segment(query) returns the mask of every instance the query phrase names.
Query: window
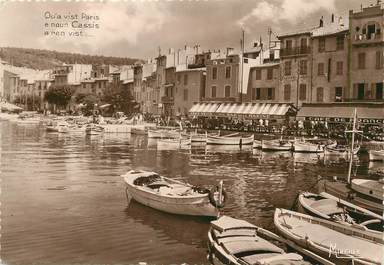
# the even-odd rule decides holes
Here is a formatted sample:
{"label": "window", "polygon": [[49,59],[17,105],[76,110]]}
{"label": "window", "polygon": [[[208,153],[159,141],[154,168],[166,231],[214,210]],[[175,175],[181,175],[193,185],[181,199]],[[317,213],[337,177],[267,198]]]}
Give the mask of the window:
{"label": "window", "polygon": [[370,38],[374,39],[375,37],[375,36],[371,34],[374,34],[376,31],[376,26],[375,24],[371,24],[367,26],[367,39],[372,39]]}
{"label": "window", "polygon": [[184,85],[187,85],[188,83],[188,75],[186,74],[184,74]]}
{"label": "window", "polygon": [[285,44],[285,48],[288,50],[292,49],[292,40],[286,40]]}
{"label": "window", "polygon": [[317,90],[317,102],[323,102],[323,97],[324,91],[323,87],[318,87]]}
{"label": "window", "polygon": [[343,63],[342,61],[338,61],[336,64],[336,75],[343,75]]}
{"label": "window", "polygon": [[183,97],[184,101],[187,101],[188,99],[188,89],[184,89],[183,93]]}
{"label": "window", "polygon": [[217,67],[213,67],[212,70],[212,78],[213,80],[217,79]]}
{"label": "window", "polygon": [[86,88],[86,84],[84,82],[82,85],[84,89]]}
{"label": "window", "polygon": [[336,41],[336,50],[344,50],[344,36],[337,36]]}
{"label": "window", "polygon": [[342,87],[335,87],[335,102],[341,102],[342,100]]}
{"label": "window", "polygon": [[300,74],[302,75],[306,75],[307,73],[307,60],[300,60]]}
{"label": "window", "polygon": [[284,87],[284,100],[289,101],[291,96],[290,93],[291,95],[291,85],[289,84],[285,84]]}
{"label": "window", "polygon": [[381,51],[376,51],[376,69],[382,69],[383,67],[383,55]]}
{"label": "window", "polygon": [[359,53],[358,56],[358,69],[365,69],[365,64],[366,54],[364,53]]}
{"label": "window", "polygon": [[216,86],[212,86],[211,89],[211,97],[214,98],[216,97]]}
{"label": "window", "polygon": [[300,46],[301,48],[305,48],[307,45],[307,38],[301,38],[300,41]]}
{"label": "window", "polygon": [[99,88],[101,88],[101,82],[99,82],[98,85]]}
{"label": "window", "polygon": [[269,80],[273,79],[273,69],[271,68],[270,67],[267,71],[267,79]]}
{"label": "window", "polygon": [[299,100],[306,100],[306,84],[300,84],[299,89]]}
{"label": "window", "polygon": [[231,88],[228,84],[226,87],[225,85],[225,97],[228,98],[229,98],[231,93],[230,94],[231,90],[230,92]]}
{"label": "window", "polygon": [[260,88],[256,88],[255,94],[256,94],[255,96],[257,101],[258,100],[261,98],[261,89]]}
{"label": "window", "polygon": [[225,75],[227,79],[231,78],[231,67],[229,66],[228,65],[225,69]]}
{"label": "window", "polygon": [[273,93],[274,89],[275,88],[268,88],[267,91],[267,99],[270,100],[274,99]]}
{"label": "window", "polygon": [[261,80],[261,72],[262,74],[261,70],[262,69],[256,69],[256,80]]}
{"label": "window", "polygon": [[179,75],[181,74],[177,75],[177,82],[180,83],[181,81],[181,75]]}
{"label": "window", "polygon": [[284,65],[284,70],[285,76],[290,76],[291,74],[291,61],[286,61]]}
{"label": "window", "polygon": [[317,73],[318,71],[318,76],[320,76],[324,75],[324,63],[318,63],[318,69]]}
{"label": "window", "polygon": [[324,52],[325,50],[325,38],[319,38],[318,47],[318,52]]}

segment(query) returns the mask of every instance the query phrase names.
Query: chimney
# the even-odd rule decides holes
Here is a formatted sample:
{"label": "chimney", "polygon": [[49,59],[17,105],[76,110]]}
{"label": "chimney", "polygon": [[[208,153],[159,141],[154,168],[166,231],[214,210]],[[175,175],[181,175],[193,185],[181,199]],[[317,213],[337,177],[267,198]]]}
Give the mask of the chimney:
{"label": "chimney", "polygon": [[332,12],[331,18],[331,22],[334,23],[334,14]]}
{"label": "chimney", "polygon": [[319,27],[323,27],[323,16],[320,18]]}

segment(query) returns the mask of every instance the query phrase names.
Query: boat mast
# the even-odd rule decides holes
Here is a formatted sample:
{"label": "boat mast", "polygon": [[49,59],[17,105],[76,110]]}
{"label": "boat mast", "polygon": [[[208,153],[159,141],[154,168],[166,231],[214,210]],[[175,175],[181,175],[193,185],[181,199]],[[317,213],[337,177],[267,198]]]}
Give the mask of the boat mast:
{"label": "boat mast", "polygon": [[353,161],[354,148],[354,144],[355,132],[359,132],[355,129],[357,117],[357,111],[355,107],[354,111],[353,118],[353,124],[352,131],[345,131],[347,132],[351,132],[352,134],[351,146],[350,153],[349,167],[348,172],[348,176],[347,183],[349,184],[351,180],[352,165]]}

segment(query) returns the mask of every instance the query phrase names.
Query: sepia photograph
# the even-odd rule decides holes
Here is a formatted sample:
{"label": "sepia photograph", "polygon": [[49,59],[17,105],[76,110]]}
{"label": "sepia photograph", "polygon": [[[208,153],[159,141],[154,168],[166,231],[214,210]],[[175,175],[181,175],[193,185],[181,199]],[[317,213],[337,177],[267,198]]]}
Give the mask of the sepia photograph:
{"label": "sepia photograph", "polygon": [[384,3],[380,0],[36,0],[19,1],[0,0],[0,264],[9,265],[211,265],[384,265]]}

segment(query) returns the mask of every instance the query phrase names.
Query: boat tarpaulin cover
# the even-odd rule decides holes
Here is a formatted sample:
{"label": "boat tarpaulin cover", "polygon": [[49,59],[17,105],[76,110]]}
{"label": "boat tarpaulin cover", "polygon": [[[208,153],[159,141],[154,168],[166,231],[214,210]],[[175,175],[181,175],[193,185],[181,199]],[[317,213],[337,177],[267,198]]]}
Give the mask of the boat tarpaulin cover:
{"label": "boat tarpaulin cover", "polygon": [[296,117],[306,120],[320,121],[337,122],[349,122],[353,120],[353,115],[355,107],[356,108],[358,120],[361,123],[384,124],[384,103],[317,103],[313,104],[303,104]]}

